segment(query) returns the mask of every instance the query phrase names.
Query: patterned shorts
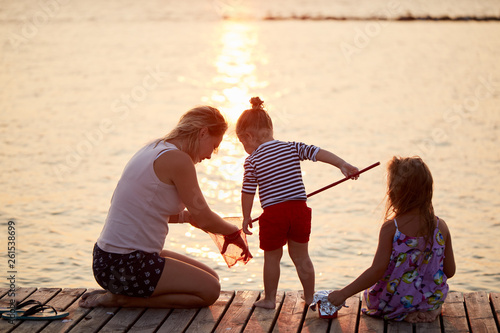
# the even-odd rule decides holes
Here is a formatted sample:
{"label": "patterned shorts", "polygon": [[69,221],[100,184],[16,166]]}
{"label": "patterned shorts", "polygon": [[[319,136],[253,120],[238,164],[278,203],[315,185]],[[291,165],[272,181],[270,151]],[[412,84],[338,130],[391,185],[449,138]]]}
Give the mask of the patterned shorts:
{"label": "patterned shorts", "polygon": [[93,252],[93,271],[95,279],[100,286],[112,293],[135,297],[150,297],[153,293],[157,285],[163,271],[165,263],[165,259],[160,257],[158,253],[147,253],[139,250],[126,254],[118,254],[106,252],[101,249],[95,244]]}

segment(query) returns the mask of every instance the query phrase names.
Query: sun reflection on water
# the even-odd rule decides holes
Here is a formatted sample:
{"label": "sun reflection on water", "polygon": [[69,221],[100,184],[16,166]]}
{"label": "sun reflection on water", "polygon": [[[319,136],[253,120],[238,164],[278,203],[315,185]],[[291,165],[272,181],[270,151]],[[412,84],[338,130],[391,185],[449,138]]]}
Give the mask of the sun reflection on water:
{"label": "sun reflection on water", "polygon": [[206,102],[218,104],[230,123],[234,125],[241,112],[249,107],[249,103],[250,95],[253,90],[266,87],[268,83],[263,81],[259,81],[255,73],[257,67],[257,63],[266,63],[267,59],[266,55],[258,52],[256,47],[258,43],[258,33],[253,25],[245,23],[230,21],[224,21],[222,24],[222,30],[219,47],[221,52],[215,61],[215,65],[218,74],[212,81],[215,89],[210,96],[205,98]]}
{"label": "sun reflection on water", "polygon": [[[224,21],[221,25],[221,37],[217,46],[220,51],[214,62],[217,72],[212,81],[214,88],[202,101],[208,104],[215,105],[225,115],[230,127],[219,147],[219,154],[214,154],[210,160],[197,166],[200,185],[211,208],[222,216],[241,216],[241,207],[240,200],[245,158],[248,156],[235,134],[235,124],[240,114],[250,107],[249,98],[258,95],[258,91],[267,86],[267,82],[258,80],[256,73],[258,65],[267,62],[267,56],[258,49],[258,33],[252,25],[239,22]],[[211,247],[198,245],[186,248],[185,251],[191,255],[212,260],[218,265],[226,266],[222,256]],[[254,210],[255,217],[259,214],[260,204],[254,203]],[[253,282],[255,274],[251,278],[241,279],[241,283]],[[249,240],[252,248],[256,248],[255,239]],[[258,235],[258,224],[252,231]],[[240,273],[243,274],[249,269],[245,266]],[[254,257],[260,257],[262,253],[254,253]],[[231,223],[238,224],[238,220]],[[189,236],[193,238],[194,233]]]}
{"label": "sun reflection on water", "polygon": [[[217,45],[220,51],[214,62],[218,74],[212,79],[214,90],[202,100],[209,104],[217,106],[225,116],[229,123],[230,127],[220,146],[220,154],[214,155],[209,162],[199,166],[199,180],[207,199],[213,208],[224,213],[240,212],[239,204],[244,161],[247,155],[235,134],[234,127],[239,115],[250,106],[249,100],[257,89],[267,87],[267,82],[259,81],[256,74],[257,65],[267,61],[266,55],[257,50],[258,38],[258,33],[251,24],[231,21],[221,22],[221,36]],[[227,204],[231,205],[228,211]]]}

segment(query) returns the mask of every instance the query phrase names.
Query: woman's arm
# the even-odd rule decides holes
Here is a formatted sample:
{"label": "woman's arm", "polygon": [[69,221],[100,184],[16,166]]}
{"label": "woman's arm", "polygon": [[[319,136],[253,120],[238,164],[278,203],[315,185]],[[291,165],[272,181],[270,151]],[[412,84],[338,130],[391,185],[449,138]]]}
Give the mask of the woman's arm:
{"label": "woman's arm", "polygon": [[395,227],[392,220],[384,223],[379,234],[379,243],[371,266],[366,270],[357,278],[351,283],[342,289],[334,291],[328,295],[328,299],[333,305],[338,306],[342,305],[346,299],[355,294],[370,287],[382,278],[388,266],[392,250],[392,243],[395,231]]}
{"label": "woman's arm", "polygon": [[198,183],[195,167],[191,159],[186,153],[177,150],[173,150],[163,154],[157,158],[154,164],[154,171],[160,180],[168,184],[172,184],[176,186],[179,196],[189,212],[190,218],[196,226],[205,231],[226,235],[231,234],[239,230],[238,227],[225,221],[210,209],[203,195]]}
{"label": "woman's arm", "polygon": [[196,223],[191,216],[191,215],[188,210],[183,210],[182,212],[176,215],[171,215],[169,218],[169,222],[167,223],[180,223],[180,224],[184,223],[188,223],[197,228],[199,228],[199,227]]}
{"label": "woman's arm", "polygon": [[[357,173],[359,170],[355,167],[345,161],[333,153],[324,149],[320,149],[316,155],[316,160],[322,162],[330,164],[340,169],[344,176],[348,177],[353,174]],[[356,175],[355,179],[359,178]]]}
{"label": "woman's arm", "polygon": [[168,223],[184,223],[186,222],[185,217],[185,213],[187,212],[186,210],[176,215],[170,215]]}

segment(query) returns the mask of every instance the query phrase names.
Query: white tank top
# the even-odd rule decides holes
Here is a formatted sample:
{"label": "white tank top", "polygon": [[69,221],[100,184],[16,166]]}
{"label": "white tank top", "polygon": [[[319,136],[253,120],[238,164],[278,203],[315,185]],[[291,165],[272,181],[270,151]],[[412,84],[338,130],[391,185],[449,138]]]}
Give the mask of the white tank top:
{"label": "white tank top", "polygon": [[185,207],[179,197],[176,187],[160,181],[154,172],[153,163],[162,153],[176,148],[173,144],[161,142],[157,144],[154,142],[145,146],[135,154],[126,166],[114,192],[104,227],[96,244],[104,251],[115,253],[128,253],[139,250],[151,253],[159,253],[163,248],[168,229],[169,216],[179,214]]}

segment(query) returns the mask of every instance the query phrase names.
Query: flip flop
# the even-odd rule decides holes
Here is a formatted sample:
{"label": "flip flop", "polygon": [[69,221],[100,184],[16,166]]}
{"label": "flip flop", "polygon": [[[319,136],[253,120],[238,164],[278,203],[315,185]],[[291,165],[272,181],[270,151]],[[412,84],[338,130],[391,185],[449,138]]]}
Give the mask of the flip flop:
{"label": "flip flop", "polygon": [[0,314],[7,313],[5,312],[10,312],[12,313],[13,311],[18,312],[23,312],[28,309],[21,309],[30,305],[41,305],[41,302],[34,300],[26,300],[28,301],[20,302],[16,302],[14,306],[15,307],[0,307]]}
{"label": "flip flop", "polygon": [[[53,307],[49,305],[36,305],[23,312],[18,312],[14,315],[11,313],[6,313],[2,314],[2,318],[8,320],[49,320],[60,319],[68,316],[70,312],[59,312]],[[48,309],[49,311],[44,311]]]}

